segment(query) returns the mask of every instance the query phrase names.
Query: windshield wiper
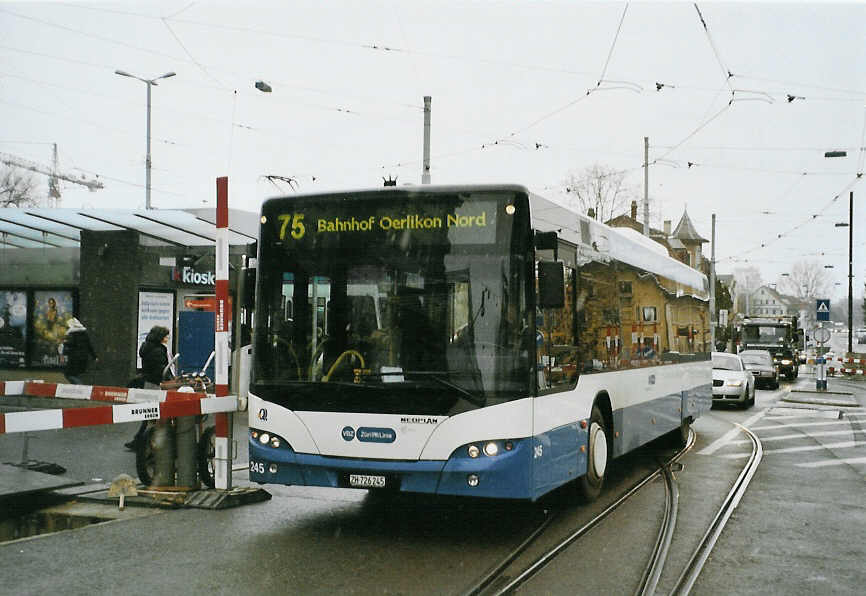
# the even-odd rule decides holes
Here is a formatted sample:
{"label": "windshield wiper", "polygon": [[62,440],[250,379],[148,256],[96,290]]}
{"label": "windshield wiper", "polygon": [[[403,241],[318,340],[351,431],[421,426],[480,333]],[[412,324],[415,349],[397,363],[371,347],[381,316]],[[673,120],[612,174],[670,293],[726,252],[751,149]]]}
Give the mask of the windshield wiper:
{"label": "windshield wiper", "polygon": [[[474,394],[468,390],[442,376],[449,374],[448,371],[403,371],[395,374],[401,374],[408,376],[421,376],[430,378],[444,386],[458,392],[465,397],[466,400],[479,407],[483,407],[486,403],[485,398]],[[394,374],[396,373],[383,373],[386,374]]]}

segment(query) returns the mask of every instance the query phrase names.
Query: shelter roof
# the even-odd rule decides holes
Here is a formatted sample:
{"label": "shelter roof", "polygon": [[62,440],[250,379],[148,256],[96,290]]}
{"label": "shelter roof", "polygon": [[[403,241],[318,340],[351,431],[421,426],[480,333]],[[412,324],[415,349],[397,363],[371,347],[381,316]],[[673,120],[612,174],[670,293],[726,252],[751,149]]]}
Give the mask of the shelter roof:
{"label": "shelter roof", "polygon": [[[2,208],[0,212],[0,248],[79,247],[81,230],[107,231],[133,230],[155,242],[189,247],[198,246],[214,246],[216,238],[215,209],[195,209],[175,210],[153,209],[147,210],[109,209],[32,208]],[[258,217],[251,212],[229,209],[228,240],[230,245],[246,245],[256,240],[258,232]]]}

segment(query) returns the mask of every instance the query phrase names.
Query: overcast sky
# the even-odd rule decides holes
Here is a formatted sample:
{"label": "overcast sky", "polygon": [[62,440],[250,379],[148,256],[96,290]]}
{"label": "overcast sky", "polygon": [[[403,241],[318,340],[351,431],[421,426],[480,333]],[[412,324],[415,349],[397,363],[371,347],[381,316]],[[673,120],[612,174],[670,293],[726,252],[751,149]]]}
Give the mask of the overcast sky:
{"label": "overcast sky", "polygon": [[[229,175],[230,207],[255,211],[270,196],[296,192],[285,183],[269,183],[266,174],[294,178],[298,192],[380,186],[385,175],[402,183],[420,183],[424,95],[432,96],[432,182],[437,183],[514,182],[563,203],[565,178],[594,164],[626,171],[636,199],[643,199],[643,137],[650,139],[649,191],[656,228],[669,218],[675,226],[685,207],[702,236],[711,238],[711,213],[717,213],[717,270],[722,273],[755,264],[769,283],[803,259],[831,266],[837,301],[847,295],[848,230],[833,225],[848,219],[849,190],[855,192],[855,294],[861,295],[866,268],[866,188],[855,175],[864,170],[866,123],[866,6],[862,3],[663,3],[337,1],[0,3],[0,151],[47,165],[57,142],[61,172],[99,178],[106,187],[95,192],[67,182],[62,188],[62,207],[144,207],[146,84],[113,74],[117,68],[147,79],[176,71],[152,90],[153,207],[168,208],[214,205],[215,177]],[[265,95],[253,87],[258,79],[270,84],[274,92]],[[825,159],[825,150],[847,150],[846,158]]]}

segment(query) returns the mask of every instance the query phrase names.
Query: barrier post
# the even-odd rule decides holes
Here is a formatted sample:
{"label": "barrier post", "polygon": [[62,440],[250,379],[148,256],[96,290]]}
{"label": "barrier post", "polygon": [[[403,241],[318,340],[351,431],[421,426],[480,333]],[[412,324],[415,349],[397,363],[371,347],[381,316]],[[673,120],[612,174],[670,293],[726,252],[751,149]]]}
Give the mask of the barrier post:
{"label": "barrier post", "polygon": [[[216,178],[217,201],[216,216],[216,252],[215,283],[216,297],[215,322],[215,395],[220,398],[228,395],[228,312],[229,256],[228,233],[228,176]],[[214,462],[215,488],[227,490],[231,489],[231,446],[232,417],[231,413],[216,413],[215,418],[215,453]]]}

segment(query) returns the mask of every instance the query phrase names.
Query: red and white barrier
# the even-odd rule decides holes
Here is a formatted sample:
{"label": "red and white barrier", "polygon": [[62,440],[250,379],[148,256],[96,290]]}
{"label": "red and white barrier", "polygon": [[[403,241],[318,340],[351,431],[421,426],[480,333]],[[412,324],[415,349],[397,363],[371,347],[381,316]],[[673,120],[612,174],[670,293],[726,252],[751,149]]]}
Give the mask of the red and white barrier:
{"label": "red and white barrier", "polygon": [[205,392],[193,393],[170,390],[146,389],[106,386],[99,386],[47,383],[28,381],[0,381],[0,396],[22,396],[129,403],[163,402],[178,399],[204,399],[210,397]]}
{"label": "red and white barrier", "polygon": [[171,418],[204,414],[232,412],[237,411],[238,401],[237,396],[200,398],[202,394],[171,392],[163,392],[177,395],[167,396],[165,401],[150,401],[109,406],[57,409],[0,414],[0,434],[8,433],[58,429]]}

